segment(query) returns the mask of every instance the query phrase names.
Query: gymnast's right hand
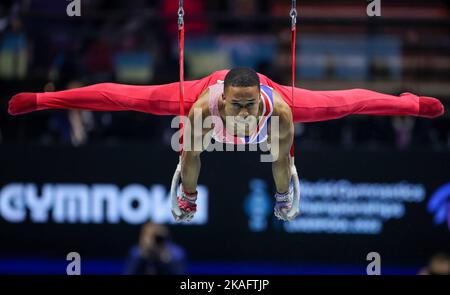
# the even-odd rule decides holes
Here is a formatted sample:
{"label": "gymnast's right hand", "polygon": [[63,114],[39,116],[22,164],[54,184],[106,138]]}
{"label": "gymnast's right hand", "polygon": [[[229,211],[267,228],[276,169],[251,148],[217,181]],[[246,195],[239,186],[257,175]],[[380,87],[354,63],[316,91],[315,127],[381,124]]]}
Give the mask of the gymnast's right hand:
{"label": "gymnast's right hand", "polygon": [[196,191],[193,193],[186,192],[183,187],[181,183],[180,186],[180,194],[177,198],[178,204],[178,206],[181,212],[181,216],[178,216],[173,213],[174,216],[177,222],[182,221],[191,221],[195,214],[197,209],[197,205],[196,204],[198,192]]}

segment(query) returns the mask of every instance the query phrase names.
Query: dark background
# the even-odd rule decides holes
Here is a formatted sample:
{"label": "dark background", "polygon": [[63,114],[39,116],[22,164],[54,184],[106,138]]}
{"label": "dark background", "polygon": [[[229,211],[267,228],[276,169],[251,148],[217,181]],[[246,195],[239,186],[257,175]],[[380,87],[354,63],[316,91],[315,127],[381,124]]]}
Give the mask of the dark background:
{"label": "dark background", "polygon": [[[359,265],[364,270],[365,256],[372,251],[380,253],[383,265],[416,267],[437,251],[449,250],[450,238],[446,224],[437,225],[433,224],[433,214],[428,212],[426,206],[432,193],[440,186],[448,182],[447,168],[450,158],[448,153],[431,153],[423,151],[398,152],[384,151],[340,151],[329,149],[315,151],[299,149],[296,160],[301,178],[310,181],[347,179],[353,182],[396,183],[401,181],[424,184],[426,191],[425,201],[418,203],[406,203],[404,217],[387,221],[381,233],[376,235],[348,234],[287,233],[281,230],[281,222],[270,216],[268,228],[261,232],[251,232],[247,224],[248,220],[243,208],[244,200],[249,193],[249,181],[255,177],[269,182],[268,192],[273,193],[270,163],[259,163],[259,152],[224,152],[206,153],[203,157],[200,183],[209,189],[208,223],[204,225],[170,225],[174,239],[186,248],[192,261],[242,261],[305,265],[312,264],[338,264]],[[112,147],[93,146],[77,148],[64,147],[11,146],[6,145],[1,148],[0,161],[3,167],[8,167],[8,173],[2,173],[0,186],[10,183],[84,183],[88,184],[112,183],[122,187],[131,183],[138,183],[148,187],[158,183],[168,186],[177,160],[176,153],[150,145],[138,146],[123,145]],[[2,237],[0,252],[15,256],[26,256],[33,253],[54,259],[64,257],[66,253],[77,250],[84,258],[120,260],[138,237],[140,226],[123,223],[116,224],[57,224],[53,221],[43,224],[32,224],[29,220],[24,223],[14,224],[1,221]]]}

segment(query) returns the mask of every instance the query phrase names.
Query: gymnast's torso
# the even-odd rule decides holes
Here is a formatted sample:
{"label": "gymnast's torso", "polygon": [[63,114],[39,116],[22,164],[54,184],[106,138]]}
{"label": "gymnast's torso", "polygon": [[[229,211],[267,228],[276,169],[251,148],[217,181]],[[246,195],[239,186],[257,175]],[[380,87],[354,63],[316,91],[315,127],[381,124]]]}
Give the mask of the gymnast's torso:
{"label": "gymnast's torso", "polygon": [[[203,89],[189,108],[188,118],[192,127],[196,129],[200,121],[202,133],[191,132],[191,140],[201,140],[201,142],[211,142],[211,140],[222,143],[239,145],[242,144],[257,144],[265,142],[271,144],[271,140],[274,140],[291,128],[293,126],[292,113],[291,109],[279,91],[272,87],[271,83],[265,83],[267,79],[262,76],[260,78],[260,98],[258,115],[251,130],[245,130],[246,133],[236,134],[232,127],[226,130],[226,118],[224,114],[225,103],[222,97],[224,90],[223,78],[226,73],[224,71],[214,73],[205,79],[205,84],[200,85]],[[278,130],[275,136],[271,135],[275,117]],[[208,117],[212,119],[212,123],[206,120]]]}

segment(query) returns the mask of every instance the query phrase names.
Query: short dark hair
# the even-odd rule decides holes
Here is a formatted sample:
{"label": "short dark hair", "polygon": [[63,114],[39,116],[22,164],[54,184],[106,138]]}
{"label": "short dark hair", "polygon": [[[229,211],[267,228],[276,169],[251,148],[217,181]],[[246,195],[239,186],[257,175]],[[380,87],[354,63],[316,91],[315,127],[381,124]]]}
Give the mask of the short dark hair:
{"label": "short dark hair", "polygon": [[230,70],[225,77],[224,82],[224,89],[230,86],[237,87],[245,87],[260,86],[260,82],[259,77],[256,72],[256,71],[250,68],[246,67],[237,67]]}

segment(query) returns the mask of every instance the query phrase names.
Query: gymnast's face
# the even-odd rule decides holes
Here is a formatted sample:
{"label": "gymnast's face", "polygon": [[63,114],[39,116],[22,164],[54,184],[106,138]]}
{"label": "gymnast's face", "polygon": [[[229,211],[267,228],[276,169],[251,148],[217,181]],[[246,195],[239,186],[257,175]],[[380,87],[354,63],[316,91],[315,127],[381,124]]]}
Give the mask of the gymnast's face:
{"label": "gymnast's face", "polygon": [[235,135],[240,137],[251,134],[256,129],[260,103],[260,89],[258,86],[242,87],[229,86],[224,89],[222,97],[223,107],[223,113],[228,124],[232,124]]}

